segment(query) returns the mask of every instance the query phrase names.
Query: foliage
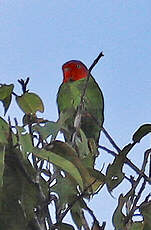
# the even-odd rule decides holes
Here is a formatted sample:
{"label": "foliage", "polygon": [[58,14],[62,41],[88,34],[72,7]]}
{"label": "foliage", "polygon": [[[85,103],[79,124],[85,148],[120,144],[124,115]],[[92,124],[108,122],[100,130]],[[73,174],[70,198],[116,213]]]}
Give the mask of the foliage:
{"label": "foliage", "polygon": [[[37,117],[36,112],[44,112],[44,106],[42,101],[39,96],[27,90],[28,78],[25,82],[22,79],[18,81],[21,84],[23,93],[19,96],[15,94],[13,84],[8,85],[4,84],[0,86],[0,100],[3,105],[5,115],[11,103],[13,95],[16,99],[17,104],[24,113],[23,124],[19,126],[16,118],[13,125],[11,119],[5,120],[0,116],[0,229],[22,230],[43,229],[49,229],[74,230],[75,226],[64,222],[64,218],[69,211],[74,223],[78,229],[82,229],[101,230],[106,229],[105,222],[99,223],[93,212],[88,206],[88,201],[106,185],[109,193],[109,194],[125,180],[131,185],[130,190],[124,195],[119,193],[118,203],[113,215],[113,225],[116,230],[147,230],[151,228],[151,209],[150,194],[146,197],[144,201],[140,202],[147,183],[151,184],[151,179],[145,173],[148,158],[151,151],[150,149],[146,150],[141,170],[137,167],[129,160],[128,155],[137,143],[138,144],[151,130],[151,124],[144,124],[132,135],[132,142],[120,149],[102,126],[102,131],[115,149],[115,152],[102,146],[96,146],[93,140],[87,139],[84,133],[80,128],[76,134],[74,143],[63,142],[56,139],[59,131],[63,129],[67,129],[65,121],[69,118],[67,114],[60,114],[60,118],[56,122]],[[95,164],[99,152],[98,148],[102,149],[108,153],[114,156],[113,162],[109,164],[105,173],[96,169]],[[123,169],[126,164],[138,174],[137,178],[126,176]],[[52,217],[48,207],[53,203],[55,210],[55,222],[52,222]],[[85,212],[89,213],[93,220],[92,227],[88,224],[85,216]],[[142,217],[142,221],[135,221],[134,218],[137,210]]]}

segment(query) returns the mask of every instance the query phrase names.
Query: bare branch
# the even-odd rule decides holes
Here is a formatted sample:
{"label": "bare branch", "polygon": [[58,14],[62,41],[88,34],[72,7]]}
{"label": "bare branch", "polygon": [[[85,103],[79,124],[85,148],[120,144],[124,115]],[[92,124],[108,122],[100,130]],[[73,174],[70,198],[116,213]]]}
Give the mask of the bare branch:
{"label": "bare branch", "polygon": [[121,150],[116,144],[112,138],[103,126],[102,130],[105,135],[109,141],[112,145],[117,151],[119,154],[121,151]]}
{"label": "bare branch", "polygon": [[29,78],[28,76],[26,80],[21,79],[17,81],[21,84],[22,88],[23,94],[29,91],[27,89],[27,85],[29,82]]}

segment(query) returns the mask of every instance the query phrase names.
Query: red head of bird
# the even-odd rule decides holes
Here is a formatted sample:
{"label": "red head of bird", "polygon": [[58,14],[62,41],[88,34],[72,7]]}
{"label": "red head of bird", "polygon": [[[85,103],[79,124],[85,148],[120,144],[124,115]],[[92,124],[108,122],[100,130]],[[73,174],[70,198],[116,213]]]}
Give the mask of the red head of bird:
{"label": "red head of bird", "polygon": [[88,75],[88,70],[86,66],[80,61],[76,60],[72,60],[67,62],[62,66],[63,74],[63,82],[65,83],[69,81],[74,81],[79,80],[83,78],[86,78]]}

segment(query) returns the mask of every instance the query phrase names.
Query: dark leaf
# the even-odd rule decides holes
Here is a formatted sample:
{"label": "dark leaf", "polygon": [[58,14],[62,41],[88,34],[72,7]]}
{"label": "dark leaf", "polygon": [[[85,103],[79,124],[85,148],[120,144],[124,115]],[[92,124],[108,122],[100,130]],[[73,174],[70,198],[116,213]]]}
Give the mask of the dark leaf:
{"label": "dark leaf", "polygon": [[72,225],[65,223],[61,223],[56,225],[55,224],[56,228],[54,229],[59,230],[75,230],[75,229]]}
{"label": "dark leaf", "polygon": [[3,175],[5,164],[4,160],[5,158],[5,146],[0,144],[0,192],[3,185]]}
{"label": "dark leaf", "polygon": [[10,105],[12,99],[12,95],[11,95],[7,97],[2,101],[4,108],[4,115],[5,115]]}
{"label": "dark leaf", "polygon": [[1,86],[0,89],[0,101],[2,101],[4,108],[4,113],[5,115],[10,105],[12,98],[12,94],[14,86],[13,84],[7,85],[6,86],[5,84]]}
{"label": "dark leaf", "polygon": [[109,191],[110,192],[122,182],[124,178],[124,173],[122,172],[124,163],[125,163],[126,156],[132,148],[135,145],[133,144],[130,144],[126,145],[123,149],[115,158],[112,164],[112,166],[110,163],[107,169],[107,177],[106,181],[107,183],[107,187]]}
{"label": "dark leaf", "polygon": [[8,123],[2,118],[0,116],[0,143],[5,144],[9,143],[8,142],[9,132],[10,132]]}
{"label": "dark leaf", "polygon": [[143,222],[139,221],[137,222],[132,223],[132,225],[130,229],[131,230],[144,230],[143,226],[144,226]]}
{"label": "dark leaf", "polygon": [[140,127],[134,134],[132,138],[134,142],[135,143],[140,142],[142,138],[151,132],[151,124],[145,124],[141,126]]}
{"label": "dark leaf", "polygon": [[69,204],[73,202],[73,201],[76,197],[78,191],[77,190],[77,184],[73,179],[73,178],[68,175],[67,175],[64,177],[60,175],[58,176],[57,177],[57,183],[53,186],[51,188],[51,192],[54,192],[58,194],[59,198],[59,205],[61,209],[65,209],[63,208],[66,207],[66,204]]}
{"label": "dark leaf", "polygon": [[151,201],[146,201],[148,202],[143,202],[140,207],[140,211],[144,218],[143,230],[147,230],[151,229]]}
{"label": "dark leaf", "polygon": [[118,201],[118,205],[113,214],[112,220],[113,224],[113,225],[115,228],[115,230],[126,230],[125,225],[125,217],[122,211],[124,205],[126,200],[124,196],[121,194],[119,197]]}
{"label": "dark leaf", "polygon": [[82,222],[81,215],[82,210],[79,204],[79,203],[76,202],[74,206],[72,208],[70,212],[71,212],[71,216],[78,229],[81,230],[82,226]]}

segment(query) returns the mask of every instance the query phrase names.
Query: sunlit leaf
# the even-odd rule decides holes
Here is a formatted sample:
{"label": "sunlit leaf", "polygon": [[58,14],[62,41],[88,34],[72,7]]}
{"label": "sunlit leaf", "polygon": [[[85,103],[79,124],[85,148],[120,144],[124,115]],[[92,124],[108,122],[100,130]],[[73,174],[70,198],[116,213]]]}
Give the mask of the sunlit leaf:
{"label": "sunlit leaf", "polygon": [[141,126],[140,127],[134,134],[132,138],[135,143],[140,142],[142,138],[151,132],[151,124],[145,124]]}
{"label": "sunlit leaf", "polygon": [[42,101],[39,96],[34,93],[29,93],[27,92],[25,93],[21,96],[16,96],[16,99],[17,103],[21,109],[22,109],[24,113],[29,114],[29,113],[34,114],[39,111],[40,112],[44,112],[44,106]]}
{"label": "sunlit leaf", "polygon": [[13,90],[14,86],[13,84],[8,85],[4,84],[0,86],[0,100],[3,100],[9,96],[10,96]]}

